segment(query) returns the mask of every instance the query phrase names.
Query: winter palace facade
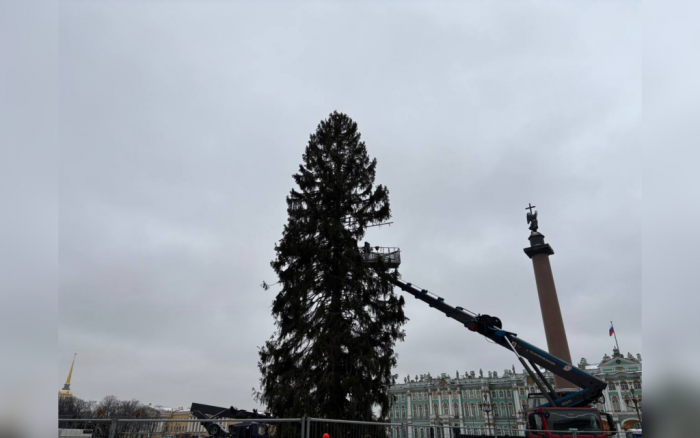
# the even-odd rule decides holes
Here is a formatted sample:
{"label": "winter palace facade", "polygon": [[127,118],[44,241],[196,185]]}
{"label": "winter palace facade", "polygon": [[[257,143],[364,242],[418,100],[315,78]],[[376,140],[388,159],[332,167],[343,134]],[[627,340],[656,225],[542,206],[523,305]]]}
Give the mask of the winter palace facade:
{"label": "winter palace facade", "polygon": [[[440,438],[454,436],[449,430],[456,431],[458,427],[461,434],[512,436],[525,429],[525,416],[528,394],[538,392],[534,383],[525,372],[517,373],[514,367],[499,374],[495,372],[471,372],[460,375],[458,371],[454,377],[446,374],[436,377],[428,375],[404,378],[404,383],[394,385],[390,390],[393,399],[390,416],[392,423],[407,424],[406,432],[398,432],[400,438],[430,438],[430,426],[435,427],[434,436]],[[642,368],[641,355],[633,356],[629,354],[625,357],[614,349],[612,358],[606,354],[597,365],[591,365],[583,358],[579,364],[579,368],[584,368],[590,373],[608,382],[604,395],[604,402],[596,406],[602,411],[612,413],[619,430],[639,427],[641,416],[641,392]],[[548,380],[553,384],[553,374],[544,373]]]}

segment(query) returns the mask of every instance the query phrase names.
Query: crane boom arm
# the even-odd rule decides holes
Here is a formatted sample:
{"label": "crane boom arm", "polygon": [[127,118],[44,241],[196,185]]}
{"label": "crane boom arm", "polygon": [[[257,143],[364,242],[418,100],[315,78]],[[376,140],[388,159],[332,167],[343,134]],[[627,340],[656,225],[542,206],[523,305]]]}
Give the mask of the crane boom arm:
{"label": "crane boom arm", "polygon": [[[479,333],[496,343],[510,350],[514,351],[533,378],[537,383],[538,379],[531,371],[522,358],[526,359],[531,363],[539,366],[567,380],[582,389],[557,398],[552,394],[546,396],[550,402],[542,406],[568,407],[585,406],[593,405],[601,396],[607,385],[606,382],[564,361],[541,349],[518,338],[516,334],[501,329],[501,323],[499,319],[486,315],[478,315],[459,307],[454,307],[444,301],[444,299],[424,289],[419,288],[398,278],[396,274],[387,274],[391,282],[398,287],[443,313],[448,317],[458,321],[471,330]],[[544,394],[548,392],[538,383]],[[539,370],[535,369],[539,375]]]}

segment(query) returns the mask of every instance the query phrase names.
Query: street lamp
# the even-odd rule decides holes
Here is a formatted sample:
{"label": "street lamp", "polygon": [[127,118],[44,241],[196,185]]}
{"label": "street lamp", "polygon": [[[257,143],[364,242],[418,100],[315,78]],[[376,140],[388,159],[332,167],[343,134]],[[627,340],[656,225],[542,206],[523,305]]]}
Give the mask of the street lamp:
{"label": "street lamp", "polygon": [[632,397],[627,396],[624,400],[627,407],[630,407],[630,397],[635,410],[637,414],[638,420],[640,424],[640,428],[642,422],[640,413],[641,407],[641,402],[637,400],[638,399],[634,396],[634,392],[632,392]]}

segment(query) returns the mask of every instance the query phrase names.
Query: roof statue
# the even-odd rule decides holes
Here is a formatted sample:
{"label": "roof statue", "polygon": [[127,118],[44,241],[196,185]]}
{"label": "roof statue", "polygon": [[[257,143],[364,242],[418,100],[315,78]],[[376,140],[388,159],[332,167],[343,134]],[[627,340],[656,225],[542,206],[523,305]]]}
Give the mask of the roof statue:
{"label": "roof statue", "polygon": [[530,210],[527,214],[527,223],[530,224],[529,229],[534,233],[536,233],[538,229],[537,211],[532,212],[534,211],[531,210],[537,206],[532,206],[530,202],[529,207],[526,207],[526,210]]}
{"label": "roof statue", "polygon": [[481,368],[479,371],[479,375],[482,379],[483,377],[483,371]]}

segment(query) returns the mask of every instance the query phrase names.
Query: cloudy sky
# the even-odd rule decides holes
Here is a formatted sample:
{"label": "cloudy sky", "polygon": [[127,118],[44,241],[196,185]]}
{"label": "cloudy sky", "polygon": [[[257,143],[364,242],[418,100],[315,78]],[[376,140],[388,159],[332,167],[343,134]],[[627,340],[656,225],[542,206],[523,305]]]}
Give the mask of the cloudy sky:
{"label": "cloudy sky", "polygon": [[[540,230],[557,253],[551,259],[574,362],[584,357],[595,363],[615,345],[606,332],[614,319],[622,352],[641,352],[641,174],[638,148],[641,105],[640,22],[638,2],[524,2],[418,3],[234,3],[176,2],[62,2],[60,10],[59,57],[60,116],[59,331],[56,390],[60,389],[74,353],[79,353],[72,386],[76,395],[92,400],[111,395],[175,407],[197,402],[255,408],[250,389],[258,386],[257,349],[274,331],[269,307],[277,289],[262,291],[259,283],[277,281],[269,264],[286,219],[286,198],[310,133],[333,109],[346,113],[357,122],[371,156],[378,159],[377,182],[389,187],[394,226],[371,230],[370,243],[402,248],[404,278],[473,311],[498,315],[506,327],[535,345],[546,346],[531,263],[521,249],[529,243],[525,208],[531,201],[540,213]],[[407,303],[406,341],[398,345],[397,375],[508,369],[517,359],[412,298]]]}

